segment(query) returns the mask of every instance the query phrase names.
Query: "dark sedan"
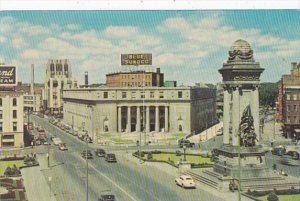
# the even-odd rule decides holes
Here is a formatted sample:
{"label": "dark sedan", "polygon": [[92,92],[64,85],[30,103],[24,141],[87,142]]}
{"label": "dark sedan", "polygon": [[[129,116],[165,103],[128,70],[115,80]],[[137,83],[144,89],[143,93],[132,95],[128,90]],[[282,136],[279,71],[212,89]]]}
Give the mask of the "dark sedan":
{"label": "dark sedan", "polygon": [[107,162],[117,162],[115,154],[106,154],[105,159]]}

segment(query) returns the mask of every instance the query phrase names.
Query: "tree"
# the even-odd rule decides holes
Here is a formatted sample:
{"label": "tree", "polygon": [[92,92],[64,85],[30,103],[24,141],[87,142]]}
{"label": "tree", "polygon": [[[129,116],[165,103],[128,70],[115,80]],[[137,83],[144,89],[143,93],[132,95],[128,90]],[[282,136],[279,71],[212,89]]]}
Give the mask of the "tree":
{"label": "tree", "polygon": [[276,102],[278,95],[278,82],[274,83],[261,83],[259,90],[259,102],[261,106],[265,106],[273,108],[276,106]]}

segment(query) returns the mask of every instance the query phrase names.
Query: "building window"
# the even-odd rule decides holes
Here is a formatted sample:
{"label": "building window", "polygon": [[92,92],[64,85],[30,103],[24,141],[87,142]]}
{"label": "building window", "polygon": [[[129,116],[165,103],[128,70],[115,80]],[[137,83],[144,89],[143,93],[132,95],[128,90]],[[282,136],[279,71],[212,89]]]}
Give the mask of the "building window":
{"label": "building window", "polygon": [[286,100],[290,100],[290,94],[287,94],[286,96]]}
{"label": "building window", "polygon": [[293,96],[293,100],[297,100],[297,94],[294,94]]}
{"label": "building window", "polygon": [[0,132],[4,131],[3,130],[3,122],[0,122]]}
{"label": "building window", "polygon": [[122,98],[126,98],[126,92],[122,92]]}
{"label": "building window", "polygon": [[13,131],[17,131],[17,122],[13,122]]}
{"label": "building window", "polygon": [[295,104],[294,106],[294,110],[296,113],[297,109],[297,106]]}
{"label": "building window", "polygon": [[0,119],[4,118],[3,117],[3,112],[4,111],[0,110]]}
{"label": "building window", "polygon": [[178,91],[178,98],[182,98],[182,91]]}
{"label": "building window", "polygon": [[2,98],[0,98],[0,106],[2,106]]}
{"label": "building window", "polygon": [[288,105],[287,108],[287,112],[291,111],[290,110],[290,105]]}
{"label": "building window", "polygon": [[13,106],[17,106],[17,99],[15,98],[13,98]]}
{"label": "building window", "polygon": [[131,94],[131,98],[134,98],[135,100],[136,96],[136,92],[132,92]]}
{"label": "building window", "polygon": [[17,110],[13,110],[13,118],[17,118]]}
{"label": "building window", "polygon": [[145,92],[143,90],[141,93],[141,98],[145,98]]}
{"label": "building window", "polygon": [[162,98],[164,98],[164,94],[163,91],[160,91],[159,97]]}
{"label": "building window", "polygon": [[108,97],[108,92],[104,92],[104,98],[107,99]]}
{"label": "building window", "polygon": [[151,91],[150,94],[150,98],[154,98],[155,96],[154,95],[154,91]]}

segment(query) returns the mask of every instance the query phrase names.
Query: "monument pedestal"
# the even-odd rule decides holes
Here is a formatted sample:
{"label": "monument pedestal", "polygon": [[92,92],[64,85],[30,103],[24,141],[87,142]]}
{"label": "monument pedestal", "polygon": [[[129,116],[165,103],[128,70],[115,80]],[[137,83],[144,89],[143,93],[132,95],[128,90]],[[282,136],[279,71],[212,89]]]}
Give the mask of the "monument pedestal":
{"label": "monument pedestal", "polygon": [[[229,176],[237,179],[239,176],[239,170],[240,172],[240,176],[241,178],[264,177],[268,175],[268,169],[266,165],[265,155],[266,151],[263,150],[262,146],[248,147],[240,147],[228,146],[224,145],[224,146],[216,150],[217,159],[213,167],[214,172],[216,172],[225,176]],[[239,156],[241,157],[240,162],[240,168],[239,165]]]}

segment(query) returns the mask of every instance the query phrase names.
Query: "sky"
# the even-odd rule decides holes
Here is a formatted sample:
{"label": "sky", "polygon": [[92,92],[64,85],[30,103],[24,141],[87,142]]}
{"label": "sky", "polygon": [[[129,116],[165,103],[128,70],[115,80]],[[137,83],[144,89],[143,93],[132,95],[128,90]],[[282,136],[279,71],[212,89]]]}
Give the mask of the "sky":
{"label": "sky", "polygon": [[[294,10],[206,10],[164,11],[159,11],[0,11],[0,63],[18,65],[18,80],[26,83],[30,82],[30,65],[35,64],[35,82],[44,83],[47,60],[52,59],[69,59],[72,67],[72,75],[82,85],[84,78],[84,72],[88,70],[90,83],[105,83],[105,74],[125,70],[132,70],[141,69],[154,71],[158,67],[164,74],[165,80],[176,80],[178,84],[191,85],[195,83],[216,83],[221,81],[222,77],[218,71],[227,60],[230,47],[237,39],[243,39],[249,42],[253,50],[255,59],[265,70],[261,77],[261,82],[277,82],[283,74],[289,74],[291,67],[291,62],[300,62],[300,11]],[[127,53],[152,53],[153,66],[147,67],[140,67],[130,68],[121,66],[120,55]]]}

